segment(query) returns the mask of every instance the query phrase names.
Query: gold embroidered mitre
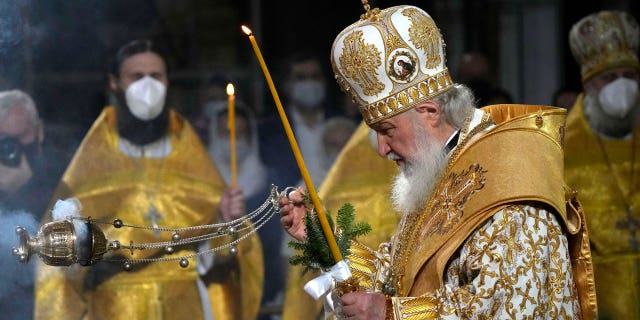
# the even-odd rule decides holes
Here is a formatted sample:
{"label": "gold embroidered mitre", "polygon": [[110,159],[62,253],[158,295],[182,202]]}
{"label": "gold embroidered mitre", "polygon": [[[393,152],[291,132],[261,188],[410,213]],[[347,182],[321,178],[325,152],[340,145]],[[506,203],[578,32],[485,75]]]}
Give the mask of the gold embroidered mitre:
{"label": "gold embroidered mitre", "polygon": [[607,69],[618,67],[631,67],[640,69],[637,55],[640,29],[636,20],[629,14],[619,11],[601,11],[585,17],[572,26],[569,35],[570,47],[574,57],[581,67],[582,82],[586,82],[592,77]]}
{"label": "gold embroidered mitre", "polygon": [[382,10],[375,9],[366,13],[360,20],[343,30],[334,41],[331,54],[332,67],[337,81],[344,92],[350,95],[359,108],[365,122],[369,125],[403,112],[445,91],[453,85],[451,78],[445,65],[445,45],[439,30],[431,17],[420,8],[405,5],[392,7]]}

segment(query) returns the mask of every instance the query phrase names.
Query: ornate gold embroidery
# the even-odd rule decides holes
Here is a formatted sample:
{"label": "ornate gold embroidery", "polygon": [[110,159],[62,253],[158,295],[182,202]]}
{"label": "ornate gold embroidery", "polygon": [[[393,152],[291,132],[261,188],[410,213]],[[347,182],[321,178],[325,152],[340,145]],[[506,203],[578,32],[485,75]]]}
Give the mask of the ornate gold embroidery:
{"label": "ornate gold embroidery", "polygon": [[401,298],[393,297],[392,302],[394,314],[396,319],[403,319],[407,320],[418,319],[439,319],[439,314],[438,312],[439,306],[437,299],[433,297]]}
{"label": "ornate gold embroidery", "polygon": [[[579,312],[579,306],[573,284],[571,265],[566,237],[562,236],[560,224],[551,212],[529,206],[513,205],[507,207],[493,216],[491,220],[476,231],[460,250],[458,255],[449,264],[443,281],[448,290],[437,295],[440,308],[440,315],[454,314],[467,318],[492,319],[574,319]],[[495,301],[497,296],[501,297],[499,301]]]}
{"label": "ornate gold embroidery", "polygon": [[343,51],[340,57],[341,68],[344,72],[346,77],[352,79],[362,88],[364,95],[375,95],[381,92],[384,88],[384,84],[379,81],[376,69],[380,66],[382,62],[380,58],[381,54],[373,44],[366,45],[363,38],[363,31],[357,30],[345,37]]}
{"label": "ornate gold embroidery", "polygon": [[440,40],[439,32],[437,27],[432,19],[419,13],[415,8],[407,8],[402,11],[402,14],[406,16],[411,20],[412,24],[409,30],[409,39],[417,49],[421,49],[424,51],[427,58],[425,62],[425,67],[428,69],[432,69],[440,65],[442,58],[440,54]]}
{"label": "ornate gold embroidery", "polygon": [[398,102],[395,98],[391,98],[388,100],[388,104],[389,108],[393,111],[395,111],[397,110],[399,106],[398,107]]}
{"label": "ornate gold embroidery", "polygon": [[[370,125],[393,116],[426,100],[443,92],[449,88],[453,83],[446,68],[442,71],[416,84],[412,85],[397,93],[392,94],[388,97],[370,104],[358,107],[366,123]],[[444,86],[439,87],[437,83],[444,83]],[[414,96],[409,96],[411,90]],[[377,105],[383,103],[385,107]],[[394,105],[389,104],[393,101]],[[426,84],[429,83],[430,87]]]}
{"label": "ornate gold embroidery", "polygon": [[404,42],[392,32],[389,32],[388,27],[386,24],[384,24],[385,30],[387,32],[383,33],[385,36],[385,48],[390,52],[404,45]]}
{"label": "ornate gold embroidery", "polygon": [[463,214],[462,208],[472,194],[484,187],[485,179],[484,174],[485,172],[479,164],[472,164],[468,169],[459,174],[451,173],[445,180],[442,190],[436,192],[437,196],[433,209],[433,224],[427,232],[427,237],[436,232],[442,235],[451,230],[460,220]]}

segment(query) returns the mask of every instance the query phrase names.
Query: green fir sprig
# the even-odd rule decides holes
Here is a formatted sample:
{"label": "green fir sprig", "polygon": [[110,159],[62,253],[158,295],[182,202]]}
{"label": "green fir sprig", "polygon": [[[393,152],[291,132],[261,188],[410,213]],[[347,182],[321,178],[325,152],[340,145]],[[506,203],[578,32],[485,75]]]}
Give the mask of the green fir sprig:
{"label": "green fir sprig", "polygon": [[[308,211],[304,218],[306,228],[307,238],[305,242],[295,241],[288,242],[289,247],[299,251],[301,253],[291,257],[288,262],[292,265],[303,265],[305,268],[303,272],[305,273],[311,270],[327,270],[336,264],[323,231],[319,220],[315,212]],[[331,228],[335,236],[338,247],[343,257],[347,256],[351,241],[371,231],[371,226],[365,222],[354,223],[355,219],[355,210],[350,203],[346,203],[338,210],[337,219],[337,232],[334,222],[329,213],[327,213],[327,219]],[[308,196],[304,201],[310,203]]]}

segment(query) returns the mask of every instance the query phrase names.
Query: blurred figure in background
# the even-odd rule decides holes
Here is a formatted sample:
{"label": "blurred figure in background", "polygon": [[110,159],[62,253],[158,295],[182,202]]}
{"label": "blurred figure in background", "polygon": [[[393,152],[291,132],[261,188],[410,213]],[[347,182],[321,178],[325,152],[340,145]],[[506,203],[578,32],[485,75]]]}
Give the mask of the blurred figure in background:
{"label": "blurred figure in background", "polygon": [[[247,207],[250,211],[261,204],[269,194],[270,186],[268,179],[269,173],[259,156],[257,121],[252,111],[242,101],[237,100],[235,104],[236,155],[237,167],[237,183],[239,188],[243,190],[244,196],[247,200]],[[228,123],[228,107],[226,102],[208,110],[211,117],[209,128],[208,151],[226,183],[231,185],[230,143]],[[257,201],[251,201],[254,196]]]}
{"label": "blurred figure in background", "polygon": [[9,210],[24,210],[30,212],[37,220],[41,217],[48,204],[51,195],[66,165],[65,155],[54,147],[51,143],[45,143],[45,134],[43,121],[39,117],[35,103],[29,95],[19,90],[0,91],[0,207]]}
{"label": "blurred figure in background", "polygon": [[[244,198],[240,189],[226,187],[211,159],[189,123],[179,114],[165,104],[169,82],[166,61],[150,40],[135,40],[119,48],[109,75],[109,83],[117,105],[106,107],[87,134],[62,178],[53,199],[78,198],[83,207],[82,215],[105,221],[120,219],[128,224],[155,228],[200,225],[232,220],[245,214]],[[185,316],[201,319],[255,319],[258,307],[254,302],[260,298],[262,283],[262,256],[258,236],[250,236],[238,245],[237,256],[224,251],[198,257],[182,268],[177,264],[160,262],[133,265],[131,271],[123,272],[124,259],[155,258],[166,254],[163,248],[132,252],[121,250],[108,257],[123,263],[103,262],[87,268],[76,265],[66,268],[37,265],[35,319],[179,319]],[[108,227],[102,227],[107,238],[143,243],[161,241],[160,237],[172,237],[155,230]],[[192,256],[199,250],[208,249],[191,246],[177,246],[173,255]],[[197,231],[190,231],[180,236],[195,236]]]}
{"label": "blurred figure in background", "polygon": [[505,89],[498,86],[491,73],[491,66],[488,58],[483,53],[472,51],[463,54],[459,65],[457,71],[459,83],[467,85],[473,92],[476,99],[476,105],[479,107],[495,104],[508,104],[514,102],[510,93]]}
{"label": "blurred figure in background", "polygon": [[556,90],[552,96],[552,100],[551,105],[564,108],[570,110],[575,103],[580,92],[581,91],[567,86],[563,86]]}
{"label": "blurred figure in background", "polygon": [[321,137],[322,141],[321,150],[321,157],[319,162],[321,167],[321,171],[314,181],[318,185],[322,184],[326,175],[341,151],[357,127],[356,123],[345,117],[337,116],[329,119],[325,124]]}
{"label": "blurred figure in background", "polygon": [[640,319],[640,233],[637,229],[640,225],[640,157],[638,145],[640,134],[638,123],[639,108],[638,83],[640,76],[640,65],[638,59],[639,26],[636,20],[628,13],[617,11],[602,11],[584,17],[571,28],[569,35],[570,48],[580,66],[583,90],[567,117],[564,142],[565,150],[565,173],[567,186],[577,190],[582,203],[588,224],[593,259],[599,314],[600,319]]}
{"label": "blurred figure in background", "polygon": [[[265,165],[260,157],[257,121],[254,112],[240,100],[236,100],[235,107],[235,115],[237,186],[243,193],[246,199],[247,212],[257,209],[267,198],[270,192],[271,182],[275,180],[275,172]],[[270,319],[269,313],[279,313],[283,299],[284,273],[286,267],[281,256],[281,243],[285,233],[280,226],[278,217],[274,216],[258,230],[262,245],[264,259],[264,270],[265,278],[263,287],[262,310],[259,319]],[[228,123],[228,106],[225,99],[224,103],[207,106],[207,112],[211,119],[208,131],[210,135],[208,150],[226,183],[231,185],[230,143]],[[279,186],[281,190],[287,186]]]}
{"label": "blurred figure in background", "polygon": [[[329,103],[327,91],[327,77],[320,59],[314,55],[302,51],[290,59],[284,86],[285,98],[285,110],[310,175],[317,176],[323,171],[320,162],[321,156],[321,137],[326,119],[331,116],[334,109]],[[264,119],[261,125],[261,145],[266,147],[261,149],[262,159],[271,167],[277,169],[277,180],[272,182],[280,186],[290,186],[296,184],[301,178],[300,171],[289,170],[297,166],[279,117],[276,112],[270,112],[270,116]],[[313,184],[319,185],[315,180]]]}
{"label": "blurred figure in background", "polygon": [[[318,169],[314,172],[309,171],[312,180],[316,186],[321,186],[327,174],[338,155],[349,139],[357,127],[355,123],[346,117],[340,116],[335,116],[328,119],[324,125],[320,135],[320,140],[319,153],[317,158],[308,160],[317,163]],[[294,186],[304,186],[304,180],[300,179]]]}
{"label": "blurred figure in background", "polygon": [[226,108],[228,101],[227,102],[226,86],[231,81],[221,74],[214,74],[201,84],[198,93],[198,106],[191,117],[193,126],[204,145],[209,145],[209,140],[211,135],[209,131],[210,125],[214,118],[214,113],[219,111],[222,108]]}
{"label": "blurred figure in background", "polygon": [[491,74],[489,59],[483,53],[475,51],[464,52],[461,58],[457,70],[457,78],[460,83],[468,83],[475,80],[481,80],[491,84],[493,81]]}
{"label": "blurred figure in background", "polygon": [[32,233],[45,210],[52,193],[66,163],[61,154],[49,144],[45,144],[44,124],[39,115],[33,99],[26,93],[20,90],[0,91],[0,222],[9,229],[2,233],[0,246],[3,250],[0,254],[2,275],[0,277],[0,310],[2,310],[2,319],[15,320],[33,318],[33,266],[22,266],[11,254],[11,246],[17,244],[17,238],[13,229],[19,225],[25,227]]}
{"label": "blurred figure in background", "polygon": [[340,107],[341,115],[349,119],[355,123],[361,123],[362,119],[358,110],[357,104],[353,101],[351,97],[347,95],[341,94],[340,97]]}

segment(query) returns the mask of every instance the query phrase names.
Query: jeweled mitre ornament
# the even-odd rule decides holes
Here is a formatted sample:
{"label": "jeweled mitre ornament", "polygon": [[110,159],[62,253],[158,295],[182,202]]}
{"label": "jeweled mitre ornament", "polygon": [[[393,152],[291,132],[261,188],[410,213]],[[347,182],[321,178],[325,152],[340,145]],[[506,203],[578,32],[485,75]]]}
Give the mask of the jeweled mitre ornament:
{"label": "jeweled mitre ornament", "polygon": [[574,57],[581,67],[581,74],[583,83],[604,70],[617,67],[627,67],[640,68],[638,60],[638,49],[640,29],[636,20],[627,13],[619,11],[601,11],[585,17],[572,26],[569,35],[570,47]]}
{"label": "jeweled mitre ornament", "polygon": [[357,104],[366,123],[370,125],[410,109],[450,88],[453,84],[445,64],[445,45],[439,30],[431,17],[422,9],[412,6],[396,6],[382,10],[375,9],[362,16],[360,20],[343,30],[334,41],[331,54],[332,67],[337,80],[343,91],[349,94]]}

